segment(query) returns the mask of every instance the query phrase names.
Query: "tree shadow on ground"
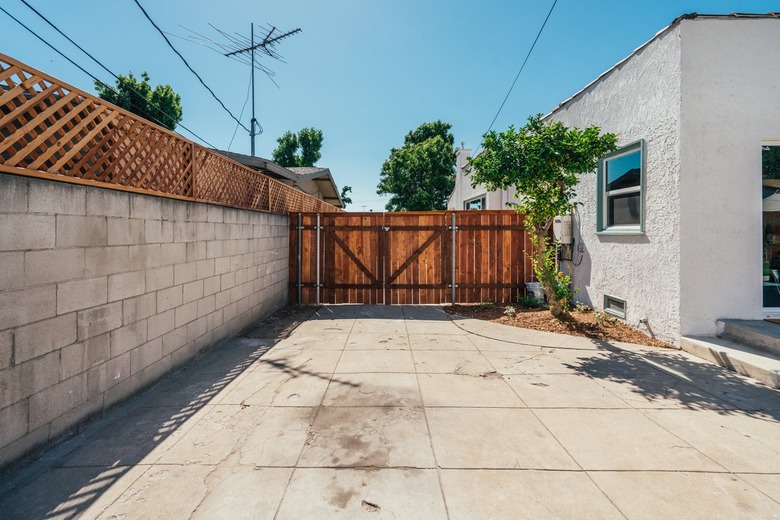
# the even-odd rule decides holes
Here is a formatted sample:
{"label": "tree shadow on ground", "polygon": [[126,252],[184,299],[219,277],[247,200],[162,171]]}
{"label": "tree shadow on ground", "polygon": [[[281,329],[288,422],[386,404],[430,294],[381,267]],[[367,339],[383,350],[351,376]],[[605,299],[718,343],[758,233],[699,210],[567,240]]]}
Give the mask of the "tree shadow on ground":
{"label": "tree shadow on ground", "polygon": [[715,364],[694,358],[680,351],[647,348],[635,351],[619,348],[605,341],[592,339],[597,348],[598,355],[587,355],[592,351],[584,350],[582,358],[576,362],[563,364],[578,373],[606,383],[619,384],[625,396],[657,403],[670,400],[683,408],[693,410],[712,410],[722,414],[746,414],[776,421],[780,420],[780,392]]}

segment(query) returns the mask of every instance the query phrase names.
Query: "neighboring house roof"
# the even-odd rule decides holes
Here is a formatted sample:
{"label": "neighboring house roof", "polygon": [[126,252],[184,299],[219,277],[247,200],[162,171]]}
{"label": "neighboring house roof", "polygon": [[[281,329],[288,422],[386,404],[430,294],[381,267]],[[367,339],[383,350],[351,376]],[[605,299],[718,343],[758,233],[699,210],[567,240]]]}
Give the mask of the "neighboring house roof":
{"label": "neighboring house roof", "polygon": [[[319,195],[323,201],[340,208],[344,207],[339,191],[328,168],[316,167],[284,167],[268,159],[215,149],[213,150],[237,162],[283,182],[289,184],[303,192],[315,196]],[[300,183],[310,184],[320,193],[316,194],[303,187]]]}
{"label": "neighboring house roof", "polygon": [[691,20],[699,18],[710,19],[780,19],[780,12],[771,12],[764,14],[740,13],[733,13],[724,15],[720,14],[700,14],[695,13],[684,14],[673,20],[669,25],[657,32],[654,36],[612,67],[604,72],[580,90],[567,99],[563,101],[554,109],[542,118],[546,120],[567,104],[571,102],[585,93],[594,85],[598,83],[618,69],[626,62],[639,53],[653,42],[661,37],[677,25],[683,20]]}
{"label": "neighboring house roof", "polygon": [[299,180],[306,180],[313,181],[318,187],[323,197],[324,201],[338,207],[344,207],[338,188],[329,169],[315,166],[316,167],[288,167],[287,169],[291,171],[297,175]]}

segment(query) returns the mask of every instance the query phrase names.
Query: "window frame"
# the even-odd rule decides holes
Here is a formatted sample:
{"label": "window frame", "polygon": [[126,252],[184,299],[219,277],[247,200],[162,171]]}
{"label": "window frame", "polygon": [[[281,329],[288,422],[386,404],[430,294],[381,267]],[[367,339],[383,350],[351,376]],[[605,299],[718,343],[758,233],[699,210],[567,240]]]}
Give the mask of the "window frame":
{"label": "window frame", "polygon": [[[472,211],[477,211],[486,210],[487,200],[486,194],[482,194],[463,201],[463,210]],[[482,201],[480,210],[479,210],[466,207],[471,203],[480,200]]]}
{"label": "window frame", "polygon": [[[621,319],[626,319],[627,311],[627,307],[626,300],[619,298],[607,294],[603,294],[603,306],[604,312],[611,315]],[[609,306],[610,301],[620,304],[622,304],[622,312],[617,311]]]}
{"label": "window frame", "polygon": [[[646,156],[646,144],[644,138],[623,146],[599,159],[597,175],[597,207],[596,230],[597,235],[645,235]],[[607,193],[606,188],[607,184],[605,174],[607,170],[605,166],[612,160],[637,152],[640,152],[640,181],[638,187],[625,188]],[[639,225],[608,225],[608,205],[610,198],[628,194],[636,193],[638,190],[639,196]]]}

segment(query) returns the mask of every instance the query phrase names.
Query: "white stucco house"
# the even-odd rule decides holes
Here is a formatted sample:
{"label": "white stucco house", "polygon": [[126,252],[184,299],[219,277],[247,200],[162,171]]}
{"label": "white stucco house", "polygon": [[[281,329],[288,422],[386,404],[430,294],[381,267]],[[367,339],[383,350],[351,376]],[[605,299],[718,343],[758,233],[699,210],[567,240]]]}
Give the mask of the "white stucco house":
{"label": "white stucco house", "polygon": [[[572,278],[580,302],[619,314],[626,322],[662,339],[679,344],[681,336],[716,334],[716,320],[726,318],[757,319],[780,313],[780,206],[771,197],[780,198],[780,180],[762,178],[762,162],[780,156],[780,12],[761,15],[685,15],[675,20],[642,46],[545,116],[579,128],[595,125],[618,135],[620,150],[602,159],[599,171],[583,175],[577,194],[581,205],[573,216]],[[470,200],[485,198],[485,207],[498,210],[512,194],[488,193],[472,187],[459,162],[458,176],[449,207],[460,209]],[[462,149],[458,161],[465,161],[468,151]]]}

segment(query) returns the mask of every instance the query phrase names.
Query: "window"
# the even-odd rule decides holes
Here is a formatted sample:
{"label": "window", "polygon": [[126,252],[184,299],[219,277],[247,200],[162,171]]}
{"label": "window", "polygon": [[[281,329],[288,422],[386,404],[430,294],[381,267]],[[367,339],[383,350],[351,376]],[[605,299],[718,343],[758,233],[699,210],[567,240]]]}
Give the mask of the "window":
{"label": "window", "polygon": [[644,163],[645,149],[645,142],[641,140],[622,148],[600,159],[598,175],[598,202],[597,231],[607,234],[640,234],[644,232],[644,193],[645,171]]}
{"label": "window", "polygon": [[604,294],[604,311],[617,317],[624,319],[626,318],[626,301]]}
{"label": "window", "polygon": [[486,209],[486,197],[482,195],[481,197],[474,199],[469,200],[464,202],[464,210],[481,210]]}

